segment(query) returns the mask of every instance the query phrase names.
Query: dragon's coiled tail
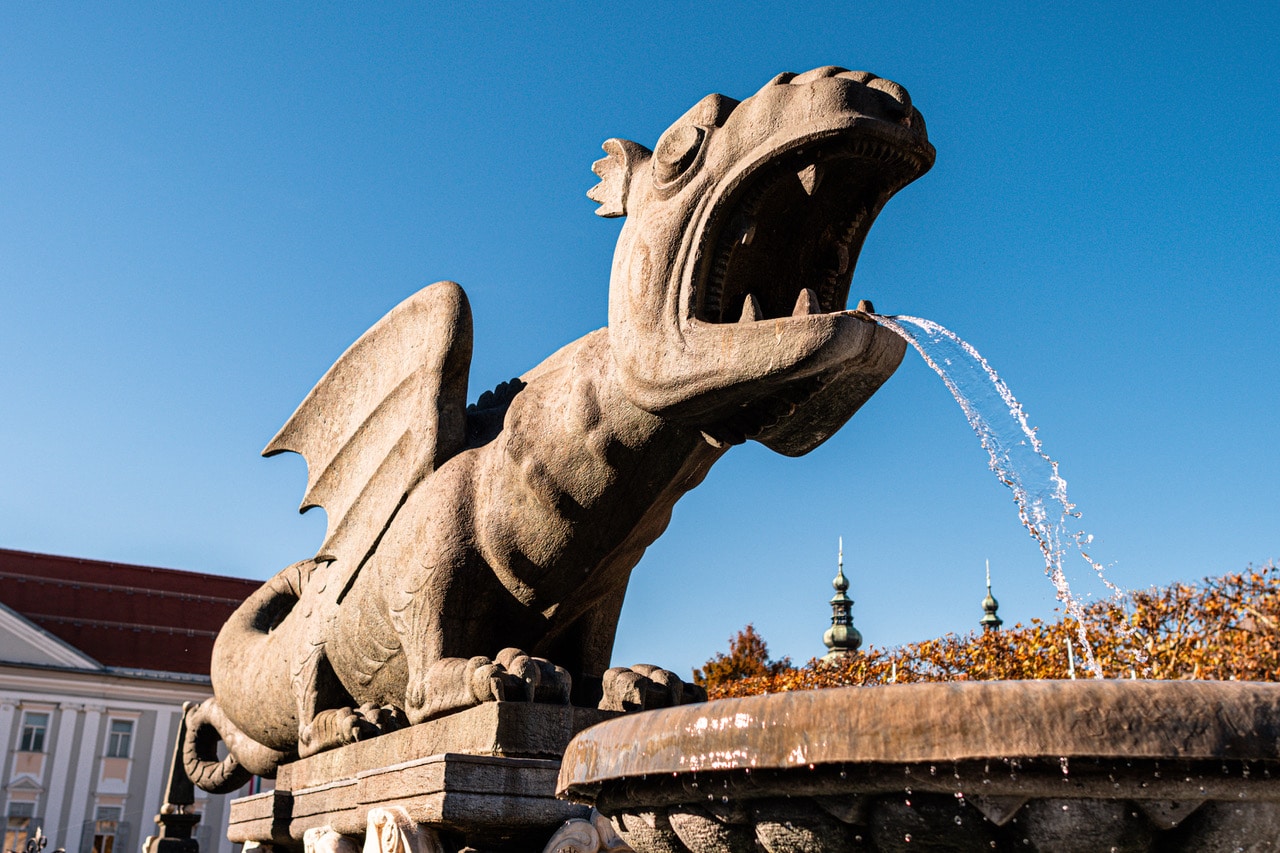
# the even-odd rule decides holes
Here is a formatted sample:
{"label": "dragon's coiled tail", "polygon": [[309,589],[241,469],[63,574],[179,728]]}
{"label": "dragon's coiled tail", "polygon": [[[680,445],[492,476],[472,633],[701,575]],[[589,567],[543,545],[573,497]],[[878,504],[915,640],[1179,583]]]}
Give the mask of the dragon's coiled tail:
{"label": "dragon's coiled tail", "polygon": [[[274,777],[277,766],[287,757],[284,753],[269,748],[249,738],[227,718],[215,700],[211,698],[198,705],[189,703],[184,707],[186,722],[186,735],[183,745],[183,763],[185,771],[193,783],[204,790],[217,794],[231,793],[247,784],[253,775]],[[226,746],[227,756],[218,758],[218,744],[221,740]]]}

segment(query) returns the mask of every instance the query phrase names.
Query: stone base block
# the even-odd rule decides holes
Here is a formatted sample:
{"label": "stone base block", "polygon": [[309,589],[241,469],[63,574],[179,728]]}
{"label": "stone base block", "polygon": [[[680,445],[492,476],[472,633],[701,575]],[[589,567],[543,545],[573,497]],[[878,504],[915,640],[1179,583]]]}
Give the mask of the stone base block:
{"label": "stone base block", "polygon": [[434,830],[454,845],[484,849],[539,850],[558,826],[570,818],[587,817],[590,808],[555,799],[555,785],[565,744],[580,730],[615,715],[591,709],[521,703],[489,703],[462,712],[285,765],[278,772],[275,791],[232,800],[228,836],[232,842],[253,842],[300,850],[305,831],[325,826],[345,836],[363,836],[370,810],[390,806],[402,808],[411,819]]}

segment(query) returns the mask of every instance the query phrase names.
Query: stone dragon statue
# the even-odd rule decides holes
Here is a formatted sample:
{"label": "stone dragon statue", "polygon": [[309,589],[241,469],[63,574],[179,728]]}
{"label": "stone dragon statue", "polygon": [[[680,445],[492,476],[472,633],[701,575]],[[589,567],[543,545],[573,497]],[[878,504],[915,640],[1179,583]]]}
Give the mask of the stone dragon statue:
{"label": "stone dragon statue", "polygon": [[634,142],[610,138],[593,170],[602,180],[588,193],[605,217],[625,216],[611,271],[608,326],[567,345],[529,372],[466,405],[473,328],[466,296],[452,281],[428,286],[391,311],[339,358],[263,452],[304,454],[310,471],[302,509],[324,506],[330,520],[319,554],[283,570],[244,603],[219,633],[211,665],[215,697],[189,710],[185,764],[191,779],[209,791],[234,791],[253,773],[271,777],[278,764],[487,701],[522,699],[626,710],[695,700],[699,691],[657,667],[609,668],[616,627],[631,570],[668,524],[675,501],[699,483],[728,447],[752,439],[790,457],[805,454],[834,434],[898,367],[906,344],[868,317],[869,303],[845,310],[857,254],[876,215],[893,194],[929,169],[935,157],[922,118],[901,86],[867,73],[826,66],[799,75],[782,73],[745,101],[709,94],[664,132],[652,151]]}

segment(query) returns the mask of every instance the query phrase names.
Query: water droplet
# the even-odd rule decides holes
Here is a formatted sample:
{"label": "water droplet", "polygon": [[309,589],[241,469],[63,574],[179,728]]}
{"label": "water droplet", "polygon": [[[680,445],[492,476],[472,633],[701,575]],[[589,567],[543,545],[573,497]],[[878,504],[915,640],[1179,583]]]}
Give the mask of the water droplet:
{"label": "water droplet", "polygon": [[963,821],[961,815],[956,815],[953,820],[956,825],[962,825]]}
{"label": "water droplet", "polygon": [[904,837],[904,841],[909,844],[912,840],[912,837],[910,833],[906,833]]}

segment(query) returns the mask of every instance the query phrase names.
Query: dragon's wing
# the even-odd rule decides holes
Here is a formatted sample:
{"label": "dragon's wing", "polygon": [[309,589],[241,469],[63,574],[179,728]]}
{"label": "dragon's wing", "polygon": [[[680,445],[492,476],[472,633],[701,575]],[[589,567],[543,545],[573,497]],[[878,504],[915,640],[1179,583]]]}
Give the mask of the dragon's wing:
{"label": "dragon's wing", "polygon": [[348,582],[364,561],[411,489],[462,448],[465,442],[467,378],[472,350],[472,328],[469,304],[459,284],[446,281],[427,286],[393,309],[354,343],[325,374],[262,453],[266,457],[290,450],[304,456],[308,466],[308,483],[300,511],[321,505],[329,515],[326,538],[317,557],[343,561]]}

